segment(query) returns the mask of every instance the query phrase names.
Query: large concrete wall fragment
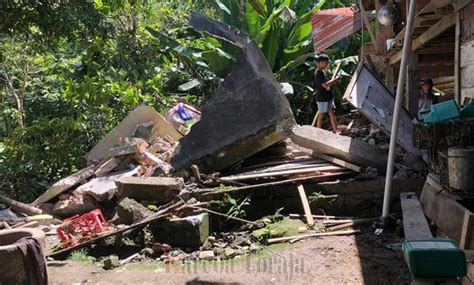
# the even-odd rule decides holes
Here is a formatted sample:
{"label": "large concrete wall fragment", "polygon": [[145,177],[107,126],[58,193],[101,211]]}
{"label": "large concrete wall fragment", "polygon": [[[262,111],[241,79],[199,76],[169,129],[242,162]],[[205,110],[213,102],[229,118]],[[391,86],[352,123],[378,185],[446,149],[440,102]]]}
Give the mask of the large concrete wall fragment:
{"label": "large concrete wall fragment", "polygon": [[329,131],[309,126],[300,126],[292,129],[291,140],[298,145],[313,150],[314,153],[327,154],[355,164],[364,167],[374,167],[381,171],[385,171],[387,162],[387,152],[384,150],[359,140],[353,139],[349,137],[335,134]]}
{"label": "large concrete wall fragment", "polygon": [[172,166],[178,171],[187,168],[192,164],[196,164],[205,172],[224,169],[250,156],[287,137],[295,122],[289,104],[263,55],[253,40],[243,33],[227,25],[212,20],[199,14],[193,13],[190,20],[191,25],[198,31],[206,32],[223,39],[241,48],[242,50],[232,71],[217,88],[208,102],[202,109],[202,119],[192,127],[188,135],[182,138],[178,147],[171,161]]}

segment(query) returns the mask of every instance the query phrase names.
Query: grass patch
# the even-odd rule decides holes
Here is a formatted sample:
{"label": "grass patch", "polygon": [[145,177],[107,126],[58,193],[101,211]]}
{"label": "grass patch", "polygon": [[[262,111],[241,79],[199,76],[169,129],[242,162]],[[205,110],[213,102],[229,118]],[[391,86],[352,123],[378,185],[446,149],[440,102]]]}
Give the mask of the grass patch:
{"label": "grass patch", "polygon": [[73,261],[80,262],[93,263],[97,260],[93,257],[88,255],[88,253],[87,249],[80,249],[74,251],[69,255],[68,260]]}

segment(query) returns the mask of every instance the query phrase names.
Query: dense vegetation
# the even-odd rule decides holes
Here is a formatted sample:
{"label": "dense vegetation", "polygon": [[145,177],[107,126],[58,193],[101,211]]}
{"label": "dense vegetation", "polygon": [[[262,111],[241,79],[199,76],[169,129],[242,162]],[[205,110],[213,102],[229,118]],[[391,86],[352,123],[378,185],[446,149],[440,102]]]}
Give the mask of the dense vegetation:
{"label": "dense vegetation", "polygon": [[[25,201],[31,201],[52,182],[84,166],[83,155],[94,145],[134,107],[144,102],[163,112],[179,99],[200,105],[208,98],[220,79],[230,71],[238,51],[227,44],[195,32],[187,25],[187,15],[193,10],[209,15],[249,33],[257,42],[279,81],[283,82],[298,121],[302,123],[310,121],[313,114],[311,81],[315,63],[310,35],[311,27],[309,20],[311,13],[319,9],[344,5],[339,1],[291,0],[227,0],[203,1],[181,0],[96,0],[92,1],[5,1],[0,9],[0,191]],[[356,54],[361,36],[356,36],[329,51],[334,58],[344,58]],[[353,63],[343,66],[348,74],[353,67]]]}

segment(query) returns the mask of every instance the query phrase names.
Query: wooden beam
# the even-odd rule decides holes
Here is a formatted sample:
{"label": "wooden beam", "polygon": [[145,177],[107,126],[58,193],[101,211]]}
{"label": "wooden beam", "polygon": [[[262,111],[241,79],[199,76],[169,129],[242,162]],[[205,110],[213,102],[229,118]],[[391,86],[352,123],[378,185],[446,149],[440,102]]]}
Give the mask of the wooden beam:
{"label": "wooden beam", "polygon": [[300,198],[302,202],[303,207],[307,223],[311,228],[314,224],[314,221],[309,204],[305,191],[305,190],[302,184],[299,184],[297,187],[299,194]]}
{"label": "wooden beam", "polygon": [[[444,31],[452,26],[456,24],[456,18],[454,13],[450,13],[437,22],[437,23],[428,29],[421,35],[417,38],[412,41],[411,52],[416,51],[422,47],[425,44],[439,35]],[[389,62],[392,66],[397,63],[401,60],[402,55],[402,51],[400,51],[390,58]]]}
{"label": "wooden beam", "polygon": [[431,232],[419,201],[414,192],[409,193],[400,193],[403,218],[403,223],[405,235],[405,240],[414,240],[428,238],[433,237]]}
{"label": "wooden beam", "polygon": [[369,19],[362,3],[362,0],[359,1],[359,6],[361,13],[362,16],[364,20],[365,24],[366,27],[371,39],[371,43],[372,43],[377,53],[379,53],[380,52],[379,47],[377,44],[376,37],[375,37],[371,27]]}
{"label": "wooden beam", "polygon": [[461,77],[460,70],[460,54],[461,42],[460,44],[461,36],[461,29],[460,12],[458,11],[455,13],[456,17],[455,39],[455,48],[454,69],[454,75],[455,79],[454,92],[455,99],[459,105],[460,102],[462,105],[461,98],[461,91],[460,84],[461,80],[460,75]]}
{"label": "wooden beam", "polygon": [[362,167],[358,166],[340,159],[323,154],[319,154],[318,157],[322,159],[333,163],[342,167],[347,168],[356,172],[360,172],[359,173],[362,171]]}
{"label": "wooden beam", "polygon": [[407,74],[406,99],[406,108],[412,116],[415,116],[418,110],[418,84],[419,78],[417,78],[418,71],[418,67],[419,59],[418,52],[411,53],[406,72]]}
{"label": "wooden beam", "polygon": [[474,214],[470,212],[466,211],[464,214],[464,218],[462,227],[460,240],[459,245],[461,249],[469,249],[472,231],[473,229]]}

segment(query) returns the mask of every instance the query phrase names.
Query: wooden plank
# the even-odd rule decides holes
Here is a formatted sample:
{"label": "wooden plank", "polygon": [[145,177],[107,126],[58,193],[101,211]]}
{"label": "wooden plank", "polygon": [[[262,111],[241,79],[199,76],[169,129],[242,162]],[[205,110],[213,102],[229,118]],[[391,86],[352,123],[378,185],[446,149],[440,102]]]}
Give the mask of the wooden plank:
{"label": "wooden plank", "polygon": [[333,163],[340,166],[360,173],[362,171],[362,167],[356,165],[337,158],[332,157],[328,155],[322,154],[318,154],[320,155],[316,155],[320,158]]}
{"label": "wooden plank", "polygon": [[455,39],[455,45],[454,74],[455,80],[454,91],[454,95],[456,100],[458,104],[462,104],[461,100],[460,77],[460,36],[461,30],[460,13],[459,11],[455,13],[456,17]]}
{"label": "wooden plank", "polygon": [[318,233],[308,234],[296,236],[287,237],[275,238],[268,239],[268,244],[270,244],[288,241],[295,240],[312,237],[334,236],[339,235],[350,235],[361,232],[358,230],[347,230],[345,231],[340,231],[324,233]]}
{"label": "wooden plank", "polygon": [[[393,112],[395,104],[395,99],[391,92],[386,87],[365,65],[360,64],[356,72],[352,78],[344,95],[343,98],[348,101],[362,113],[375,125],[388,135],[390,136],[393,118]],[[413,130],[412,117],[406,109],[401,109],[400,118],[398,140],[398,144],[409,153],[418,154],[419,150],[413,145]]]}
{"label": "wooden plank", "polygon": [[364,21],[363,25],[365,25],[371,39],[371,42],[375,49],[377,54],[379,54],[380,50],[379,46],[377,44],[376,38],[374,34],[368,17],[364,7],[362,3],[362,0],[359,0],[359,8]]}
{"label": "wooden plank", "polygon": [[[450,13],[429,28],[422,34],[417,38],[412,41],[412,45],[411,50],[412,52],[417,50],[421,48],[425,44],[435,38],[443,32],[449,28],[456,24],[456,18],[454,13]],[[390,58],[389,62],[392,66],[397,63],[401,60],[402,54],[401,50]]]}
{"label": "wooden plank", "polygon": [[52,185],[49,189],[37,198],[33,203],[37,205],[47,202],[62,193],[68,190],[77,185],[83,181],[94,175],[95,171],[97,167],[95,165],[91,165],[83,169],[78,172],[60,180]]}
{"label": "wooden plank", "polygon": [[109,159],[106,162],[99,166],[99,168],[95,171],[95,175],[96,177],[100,177],[104,176],[110,172],[119,165],[122,161],[123,160],[119,157],[113,157]]}
{"label": "wooden plank", "polygon": [[295,169],[283,171],[276,171],[260,173],[233,176],[223,177],[220,179],[223,181],[236,181],[250,179],[269,177],[276,176],[283,176],[293,174],[301,174],[312,173],[325,172],[338,171],[342,170],[341,167],[328,165],[330,166],[321,166],[298,169]]}
{"label": "wooden plank", "polygon": [[207,192],[202,193],[203,196],[212,196],[230,192],[240,191],[260,188],[276,186],[291,184],[302,183],[302,182],[309,183],[313,183],[327,181],[345,175],[353,174],[353,172],[345,171],[347,172],[334,173],[319,175],[312,176],[308,176],[296,178],[273,182],[269,182],[252,185],[245,186],[232,188],[228,188],[223,190]]}
{"label": "wooden plank", "polygon": [[461,234],[459,245],[461,249],[470,249],[470,243],[472,236],[473,227],[474,221],[474,214],[470,212],[466,211],[464,215],[464,217]]}
{"label": "wooden plank", "polygon": [[305,213],[306,220],[308,225],[311,227],[314,225],[314,221],[309,204],[305,191],[305,190],[302,184],[299,184],[297,187],[301,201],[302,201],[303,208]]}
{"label": "wooden plank", "polygon": [[433,237],[419,201],[414,192],[408,193],[400,193],[403,218],[403,222],[405,235],[405,240],[415,240]]}
{"label": "wooden plank", "polygon": [[[423,210],[426,216],[437,225],[439,229],[449,237],[454,240],[459,244],[461,240],[462,231],[466,212],[470,212],[469,210],[460,204],[453,198],[454,196],[447,193],[439,188],[439,185],[431,185],[437,183],[432,179],[426,182],[421,195],[420,200]],[[471,238],[469,242],[465,241],[465,247],[469,248],[473,248],[474,244],[472,228],[470,234]]]}

